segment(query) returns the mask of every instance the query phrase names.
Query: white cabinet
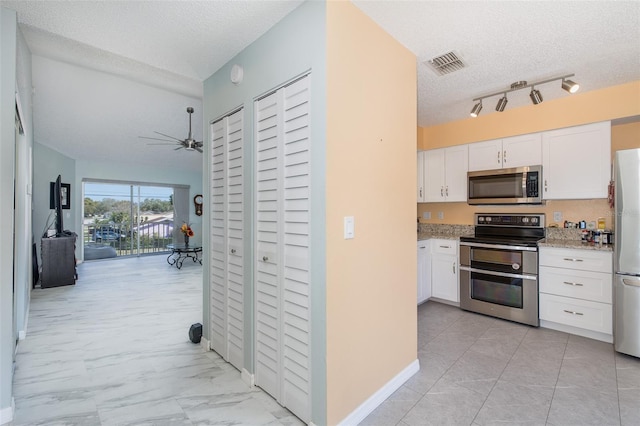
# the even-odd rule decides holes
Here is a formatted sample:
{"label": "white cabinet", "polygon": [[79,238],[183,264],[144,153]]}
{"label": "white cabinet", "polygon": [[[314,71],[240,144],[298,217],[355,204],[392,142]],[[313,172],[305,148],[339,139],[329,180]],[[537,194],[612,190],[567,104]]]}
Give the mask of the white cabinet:
{"label": "white cabinet", "polygon": [[500,139],[469,144],[469,162],[468,167],[469,171],[486,170],[526,166],[538,165],[542,163],[542,137],[540,133],[529,134]]}
{"label": "white cabinet", "polygon": [[425,202],[425,165],[426,151],[418,151],[417,154],[417,202]]}
{"label": "white cabinet", "polygon": [[605,341],[612,342],[612,253],[603,251],[541,247],[539,260],[540,268],[539,280],[540,302],[539,309],[542,326],[556,329]]}
{"label": "white cabinet", "polygon": [[608,186],[611,176],[611,129],[610,122],[602,122],[544,132],[542,137],[543,169],[544,184],[543,189],[543,198],[548,200],[559,199],[581,199],[606,198],[608,194]]}
{"label": "white cabinet", "polygon": [[458,261],[457,263],[458,253],[458,243],[456,240],[442,239],[431,239],[431,289],[433,297],[458,304],[459,298]]}
{"label": "white cabinet", "polygon": [[451,147],[425,151],[425,202],[459,202],[467,200],[468,145],[462,145]]}
{"label": "white cabinet", "polygon": [[420,240],[417,245],[417,303],[419,304],[427,300],[431,297],[431,270],[430,247],[430,240]]}

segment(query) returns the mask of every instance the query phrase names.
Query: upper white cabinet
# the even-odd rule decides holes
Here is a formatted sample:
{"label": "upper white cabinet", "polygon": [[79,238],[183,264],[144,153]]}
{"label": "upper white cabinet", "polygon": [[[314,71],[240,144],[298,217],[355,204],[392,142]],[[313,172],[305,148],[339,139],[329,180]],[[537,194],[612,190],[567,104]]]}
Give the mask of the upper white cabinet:
{"label": "upper white cabinet", "polygon": [[468,145],[462,145],[425,151],[425,160],[424,164],[425,170],[425,187],[424,202],[458,202],[467,200]]}
{"label": "upper white cabinet", "polygon": [[469,171],[486,170],[526,166],[538,165],[542,163],[542,137],[540,133],[533,133],[524,135],[469,144],[469,162],[468,167]]}
{"label": "upper white cabinet", "polygon": [[544,180],[543,193],[543,198],[548,200],[557,199],[579,199],[606,198],[608,186],[610,180],[611,154],[611,126],[609,121],[549,131],[542,134],[543,176]]}
{"label": "upper white cabinet", "polygon": [[417,154],[417,202],[425,202],[425,159],[426,155],[425,151],[418,151]]}

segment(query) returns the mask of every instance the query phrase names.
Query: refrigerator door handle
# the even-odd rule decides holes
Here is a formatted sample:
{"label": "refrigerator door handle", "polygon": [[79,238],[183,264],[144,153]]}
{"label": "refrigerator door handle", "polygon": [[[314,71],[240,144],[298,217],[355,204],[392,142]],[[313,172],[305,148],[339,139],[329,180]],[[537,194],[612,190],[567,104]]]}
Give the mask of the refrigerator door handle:
{"label": "refrigerator door handle", "polygon": [[625,278],[622,279],[622,280],[625,285],[640,287],[640,280],[633,280]]}

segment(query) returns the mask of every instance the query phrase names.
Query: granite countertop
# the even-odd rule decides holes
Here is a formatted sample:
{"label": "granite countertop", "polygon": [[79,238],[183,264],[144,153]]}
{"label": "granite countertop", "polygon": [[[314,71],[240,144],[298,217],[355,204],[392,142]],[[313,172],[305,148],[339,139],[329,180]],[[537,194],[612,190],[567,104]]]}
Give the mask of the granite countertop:
{"label": "granite countertop", "polygon": [[607,244],[600,245],[595,243],[584,242],[580,240],[554,239],[546,238],[538,243],[539,247],[553,247],[558,248],[579,249],[601,251],[613,251],[613,245]]}
{"label": "granite countertop", "polygon": [[420,224],[417,236],[417,240],[436,239],[445,239],[456,240],[463,235],[473,235],[474,231],[474,227],[471,225],[455,225],[433,224]]}

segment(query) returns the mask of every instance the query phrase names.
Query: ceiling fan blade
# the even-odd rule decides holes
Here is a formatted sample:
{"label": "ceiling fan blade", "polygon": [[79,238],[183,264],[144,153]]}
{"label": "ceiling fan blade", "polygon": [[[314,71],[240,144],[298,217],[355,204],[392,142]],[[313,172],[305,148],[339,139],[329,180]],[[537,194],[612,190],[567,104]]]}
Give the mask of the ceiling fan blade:
{"label": "ceiling fan blade", "polygon": [[172,142],[158,143],[160,142],[154,142],[150,143],[147,143],[148,146],[155,146],[153,145],[162,146],[172,146],[179,145],[179,144]]}
{"label": "ceiling fan blade", "polygon": [[167,139],[156,138],[152,137],[139,136],[139,138],[144,139],[155,140],[168,142],[172,143],[176,143],[175,141]]}
{"label": "ceiling fan blade", "polygon": [[182,146],[180,146],[174,149],[175,150],[179,150],[185,148]]}
{"label": "ceiling fan blade", "polygon": [[169,138],[173,140],[175,140],[179,142],[183,142],[182,140],[166,134],[156,131],[153,132]]}
{"label": "ceiling fan blade", "polygon": [[203,152],[203,150],[197,147],[194,147],[195,150],[201,153]]}

